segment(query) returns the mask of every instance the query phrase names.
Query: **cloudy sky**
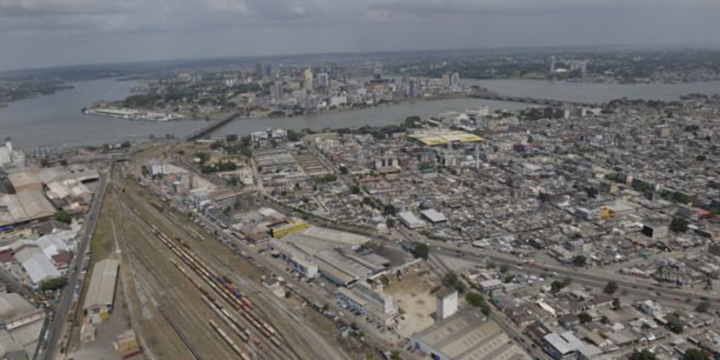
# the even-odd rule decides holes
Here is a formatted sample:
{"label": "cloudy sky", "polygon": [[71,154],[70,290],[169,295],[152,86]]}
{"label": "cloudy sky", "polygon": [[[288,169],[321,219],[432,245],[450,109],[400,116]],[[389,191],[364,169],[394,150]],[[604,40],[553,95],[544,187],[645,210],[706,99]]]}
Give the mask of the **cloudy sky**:
{"label": "cloudy sky", "polygon": [[470,48],[517,46],[598,45],[720,45],[720,21],[716,18],[720,11],[720,1],[715,0],[54,0],[0,0],[0,70],[45,66],[163,59],[305,53]]}

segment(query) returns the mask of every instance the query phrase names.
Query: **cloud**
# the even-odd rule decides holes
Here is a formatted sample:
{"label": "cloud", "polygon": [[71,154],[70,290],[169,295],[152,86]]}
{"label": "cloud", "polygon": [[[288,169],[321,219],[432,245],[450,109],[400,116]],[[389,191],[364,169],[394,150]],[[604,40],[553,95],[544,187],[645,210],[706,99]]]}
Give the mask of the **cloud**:
{"label": "cloud", "polygon": [[[0,0],[0,68],[26,66],[28,58],[44,63],[57,62],[89,62],[107,59],[138,59],[326,51],[373,50],[521,45],[573,45],[718,41],[712,35],[720,30],[720,26],[712,15],[720,12],[720,1],[714,0],[367,0]],[[83,57],[68,50],[77,46],[84,47]]]}

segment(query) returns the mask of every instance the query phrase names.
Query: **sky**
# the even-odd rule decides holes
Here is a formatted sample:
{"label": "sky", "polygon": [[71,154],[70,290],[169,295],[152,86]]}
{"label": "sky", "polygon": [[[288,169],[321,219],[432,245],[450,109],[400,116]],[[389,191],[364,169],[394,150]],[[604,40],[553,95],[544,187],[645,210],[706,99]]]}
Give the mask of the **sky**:
{"label": "sky", "polygon": [[715,0],[331,0],[0,0],[0,70],[80,64],[111,63],[148,60],[336,52],[455,49],[534,46],[650,45],[697,46],[720,45],[720,22],[716,19],[720,11],[720,1]]}

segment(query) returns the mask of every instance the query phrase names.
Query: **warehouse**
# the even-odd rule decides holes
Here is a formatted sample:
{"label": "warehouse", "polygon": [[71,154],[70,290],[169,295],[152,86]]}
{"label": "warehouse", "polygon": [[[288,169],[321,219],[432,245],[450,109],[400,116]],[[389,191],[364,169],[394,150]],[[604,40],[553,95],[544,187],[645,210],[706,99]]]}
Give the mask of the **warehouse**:
{"label": "warehouse", "polygon": [[342,286],[347,286],[361,279],[365,278],[385,269],[388,260],[373,254],[360,254],[355,251],[372,239],[366,236],[319,227],[309,227],[302,230],[291,233],[280,239],[272,239],[268,245],[291,263],[293,269],[304,276],[311,277],[320,274],[335,284]]}
{"label": "warehouse", "polygon": [[465,310],[435,324],[429,328],[415,335],[412,339],[413,347],[429,355],[434,359],[441,360],[525,360],[530,358],[521,348],[517,346],[495,321],[490,320],[475,310]]}
{"label": "warehouse", "polygon": [[434,224],[438,224],[447,223],[447,218],[443,214],[439,212],[434,209],[427,209],[429,210],[425,210],[421,211],[421,214],[429,221]]}
{"label": "warehouse", "polygon": [[42,281],[53,278],[60,277],[61,274],[43,251],[42,249],[37,246],[24,246],[14,254],[15,258],[21,265],[29,277],[32,285],[35,286],[39,285]]}
{"label": "warehouse", "polygon": [[0,358],[7,359],[32,358],[36,349],[45,318],[45,312],[41,309],[36,308],[19,294],[15,293],[0,293]]}
{"label": "warehouse", "polygon": [[[106,320],[108,313],[112,312],[116,286],[119,261],[115,259],[107,259],[97,263],[94,268],[88,289],[84,304],[84,309],[88,315],[100,314],[100,320]],[[99,322],[94,317],[93,322]]]}
{"label": "warehouse", "polygon": [[421,220],[410,211],[406,211],[400,213],[397,215],[399,219],[404,225],[410,229],[416,229],[423,228],[426,226],[425,222]]}

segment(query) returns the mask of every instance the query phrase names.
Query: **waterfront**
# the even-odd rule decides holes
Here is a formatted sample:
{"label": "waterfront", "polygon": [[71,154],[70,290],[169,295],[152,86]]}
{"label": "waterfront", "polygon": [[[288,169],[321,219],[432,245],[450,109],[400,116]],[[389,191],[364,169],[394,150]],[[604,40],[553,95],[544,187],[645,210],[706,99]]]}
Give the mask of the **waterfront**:
{"label": "waterfront", "polygon": [[[106,79],[76,83],[74,89],[62,91],[54,94],[15,102],[0,110],[0,137],[11,136],[16,146],[27,149],[42,146],[68,147],[120,142],[137,137],[153,135],[162,138],[167,134],[183,137],[208,124],[201,120],[187,120],[163,122],[137,121],[109,117],[80,114],[82,109],[99,100],[119,100],[129,95],[137,82]],[[332,112],[286,118],[239,119],[218,130],[213,135],[239,134],[243,135],[255,131],[278,127],[297,129],[309,128],[318,130],[328,127],[334,128],[370,125],[375,126],[399,122],[410,115],[431,116],[450,110],[463,110],[486,105],[493,109],[513,109],[527,107],[523,104],[462,98],[427,101],[417,101],[357,110]]]}
{"label": "waterfront", "polygon": [[713,94],[720,94],[720,81],[715,81],[669,84],[597,84],[577,83],[558,81],[530,80],[466,80],[465,83],[469,85],[476,85],[487,88],[502,95],[541,98],[547,99],[583,102],[604,102],[620,98],[669,101],[676,100],[681,96],[692,93]]}
{"label": "waterfront", "polygon": [[68,147],[84,145],[97,145],[105,143],[120,142],[133,137],[150,135],[163,136],[169,133],[177,135],[184,135],[205,124],[204,122],[188,121],[176,121],[172,123],[161,123],[127,120],[81,114],[82,108],[100,100],[119,100],[129,95],[136,82],[128,81],[116,81],[112,79],[103,79],[76,83],[74,89],[60,91],[54,94],[10,103],[7,108],[0,109],[0,137],[11,136],[17,147],[29,149],[39,146],[47,146]]}
{"label": "waterfront", "polygon": [[[81,109],[99,100],[117,100],[129,95],[136,82],[120,82],[110,79],[76,83],[74,89],[61,91],[54,94],[10,103],[7,108],[0,108],[0,136],[12,136],[16,145],[27,149],[39,146],[67,146],[96,145],[113,142],[117,143],[134,137],[154,135],[160,137],[170,134],[182,137],[206,125],[204,121],[188,120],[165,122],[153,122],[135,121],[97,116],[81,115]],[[244,134],[269,128],[315,129],[385,125],[402,121],[405,117],[415,115],[427,117],[449,110],[461,111],[487,105],[493,110],[523,108],[529,105],[476,99],[455,98],[441,100],[405,102],[398,104],[348,111],[332,112],[285,118],[239,119],[218,130],[213,135]],[[606,101],[622,97],[648,99],[671,100],[692,92],[712,94],[720,92],[720,81],[695,83],[623,85],[617,84],[586,84],[525,80],[496,80],[482,81],[466,80],[466,83],[480,85],[505,95],[523,96],[574,101]]]}

